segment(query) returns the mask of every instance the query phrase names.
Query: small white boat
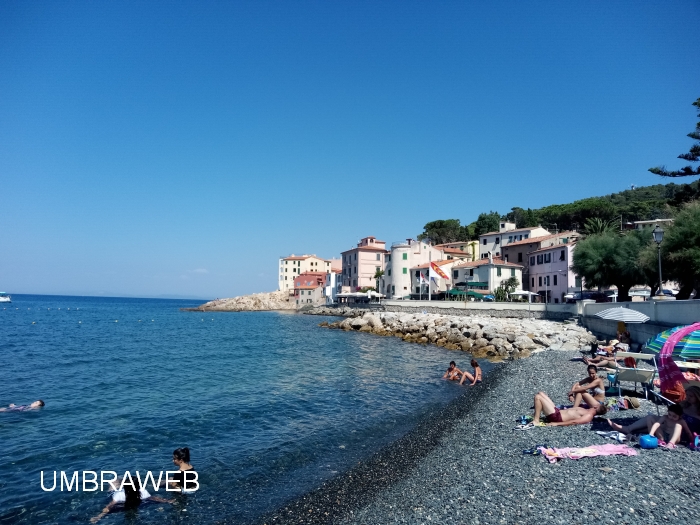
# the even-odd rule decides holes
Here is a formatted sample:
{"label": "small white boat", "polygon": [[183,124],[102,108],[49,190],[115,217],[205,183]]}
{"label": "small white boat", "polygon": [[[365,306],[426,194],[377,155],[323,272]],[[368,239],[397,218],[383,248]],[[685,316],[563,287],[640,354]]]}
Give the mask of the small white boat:
{"label": "small white boat", "polygon": [[11,301],[11,296],[4,292],[0,292],[0,303],[4,303],[5,302],[10,303]]}

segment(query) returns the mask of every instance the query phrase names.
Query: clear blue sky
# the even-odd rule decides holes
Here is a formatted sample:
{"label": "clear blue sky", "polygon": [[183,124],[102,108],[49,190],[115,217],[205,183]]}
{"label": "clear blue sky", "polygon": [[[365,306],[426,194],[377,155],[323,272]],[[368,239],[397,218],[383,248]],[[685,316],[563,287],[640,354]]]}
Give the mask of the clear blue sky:
{"label": "clear blue sky", "polygon": [[417,235],[427,221],[455,217],[468,224],[484,211],[508,212],[512,206],[538,207],[665,181],[646,171],[659,163],[674,168],[684,164],[675,157],[688,149],[697,114],[691,104],[700,94],[700,58],[696,40],[700,1],[496,2],[256,2],[91,2],[5,1],[0,4],[0,289],[17,293],[155,296],[222,297],[275,289],[278,257],[296,252],[335,257],[363,236],[374,235],[389,242]]}

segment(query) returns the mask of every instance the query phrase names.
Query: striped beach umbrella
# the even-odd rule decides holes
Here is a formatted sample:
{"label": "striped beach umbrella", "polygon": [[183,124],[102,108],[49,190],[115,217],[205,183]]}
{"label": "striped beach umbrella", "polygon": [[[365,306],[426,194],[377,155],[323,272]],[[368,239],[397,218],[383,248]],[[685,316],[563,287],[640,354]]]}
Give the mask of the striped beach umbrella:
{"label": "striped beach umbrella", "polygon": [[616,307],[614,308],[609,308],[595,314],[598,318],[609,320],[619,321],[627,323],[643,323],[649,320],[650,318],[644,314],[633,309],[621,307]]}
{"label": "striped beach umbrella", "polygon": [[[690,359],[700,359],[700,329],[691,332],[677,342],[673,349],[672,354],[673,358]],[[678,326],[660,333],[646,343],[646,349],[659,355],[665,343],[672,334],[685,327],[685,326]]]}

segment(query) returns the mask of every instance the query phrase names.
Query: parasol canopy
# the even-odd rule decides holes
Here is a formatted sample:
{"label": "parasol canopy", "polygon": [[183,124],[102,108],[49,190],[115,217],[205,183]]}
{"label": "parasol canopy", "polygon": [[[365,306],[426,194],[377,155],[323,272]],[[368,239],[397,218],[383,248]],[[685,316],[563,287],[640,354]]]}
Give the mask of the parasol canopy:
{"label": "parasol canopy", "polygon": [[642,313],[628,308],[620,307],[616,307],[614,308],[609,308],[596,313],[595,316],[602,319],[620,321],[627,323],[643,323],[649,320],[649,317]]}

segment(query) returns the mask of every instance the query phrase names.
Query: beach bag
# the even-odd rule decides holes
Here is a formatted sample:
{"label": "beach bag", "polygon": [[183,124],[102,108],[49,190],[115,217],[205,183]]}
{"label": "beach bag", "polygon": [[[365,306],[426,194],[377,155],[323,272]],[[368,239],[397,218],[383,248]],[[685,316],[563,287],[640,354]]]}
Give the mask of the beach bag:
{"label": "beach bag", "polygon": [[658,447],[658,439],[650,435],[642,435],[639,439],[639,444],[642,449],[654,449]]}

